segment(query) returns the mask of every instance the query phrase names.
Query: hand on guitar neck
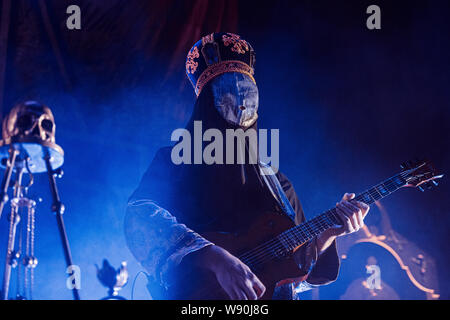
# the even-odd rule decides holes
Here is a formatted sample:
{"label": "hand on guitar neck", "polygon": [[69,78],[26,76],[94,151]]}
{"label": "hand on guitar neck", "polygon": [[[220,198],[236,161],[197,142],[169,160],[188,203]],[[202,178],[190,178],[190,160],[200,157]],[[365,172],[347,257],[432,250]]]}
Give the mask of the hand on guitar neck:
{"label": "hand on guitar neck", "polygon": [[[209,270],[215,274],[218,282],[230,299],[247,300],[255,300],[260,298],[264,295],[265,289],[264,285],[245,263],[220,246],[212,245],[201,249],[185,257],[184,264],[191,264],[195,266],[200,266]],[[328,229],[318,236],[316,241],[317,251],[320,253],[326,250],[332,243],[336,237],[344,235],[358,231],[364,224],[364,218],[367,214],[369,210],[369,206],[364,203],[355,200],[351,201],[356,195],[346,193],[340,202],[336,206],[339,219],[342,221],[342,226]]]}
{"label": "hand on guitar neck", "polygon": [[333,228],[327,229],[317,237],[317,247],[318,252],[323,252],[331,245],[335,238],[341,236],[356,232],[364,226],[364,219],[369,211],[370,210],[370,206],[360,201],[352,200],[356,197],[354,193],[345,193],[341,201],[336,204],[336,210],[338,217],[341,221],[343,225]]}

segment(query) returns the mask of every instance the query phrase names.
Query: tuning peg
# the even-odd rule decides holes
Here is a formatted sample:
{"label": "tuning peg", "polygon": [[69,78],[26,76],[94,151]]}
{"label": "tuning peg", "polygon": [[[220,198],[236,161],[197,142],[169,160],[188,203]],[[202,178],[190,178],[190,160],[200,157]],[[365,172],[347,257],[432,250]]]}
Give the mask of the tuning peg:
{"label": "tuning peg", "polygon": [[424,186],[418,186],[418,189],[423,192],[426,190],[422,187]]}
{"label": "tuning peg", "polygon": [[434,180],[433,179],[432,183],[434,186],[438,186],[438,182]]}

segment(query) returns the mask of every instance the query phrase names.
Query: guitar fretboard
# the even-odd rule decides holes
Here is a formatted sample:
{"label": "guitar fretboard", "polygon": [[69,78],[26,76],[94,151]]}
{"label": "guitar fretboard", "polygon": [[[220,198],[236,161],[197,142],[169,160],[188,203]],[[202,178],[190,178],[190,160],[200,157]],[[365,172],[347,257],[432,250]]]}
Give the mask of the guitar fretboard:
{"label": "guitar fretboard", "polygon": [[[310,220],[285,231],[274,239],[244,254],[240,258],[243,262],[253,267],[272,258],[289,254],[298,247],[310,241],[324,231],[330,228],[342,224],[334,207],[317,216]],[[395,192],[407,183],[401,173],[390,178],[355,196],[354,200],[360,201],[370,205],[379,200]]]}

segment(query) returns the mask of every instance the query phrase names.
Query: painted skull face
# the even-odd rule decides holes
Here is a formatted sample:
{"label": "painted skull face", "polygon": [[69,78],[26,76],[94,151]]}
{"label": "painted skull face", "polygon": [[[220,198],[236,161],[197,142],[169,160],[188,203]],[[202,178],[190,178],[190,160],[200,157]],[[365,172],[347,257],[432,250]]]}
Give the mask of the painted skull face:
{"label": "painted skull face", "polygon": [[34,101],[27,101],[27,102],[16,105],[4,120],[2,132],[2,137],[4,141],[15,138],[22,139],[37,139],[46,142],[55,142],[55,124],[53,115],[48,107]]}
{"label": "painted skull face", "polygon": [[259,101],[258,89],[255,83],[247,75],[236,72],[228,72],[220,75],[211,80],[211,84],[214,100],[214,105],[222,117],[231,124],[246,128],[250,127],[258,118],[257,114]]}

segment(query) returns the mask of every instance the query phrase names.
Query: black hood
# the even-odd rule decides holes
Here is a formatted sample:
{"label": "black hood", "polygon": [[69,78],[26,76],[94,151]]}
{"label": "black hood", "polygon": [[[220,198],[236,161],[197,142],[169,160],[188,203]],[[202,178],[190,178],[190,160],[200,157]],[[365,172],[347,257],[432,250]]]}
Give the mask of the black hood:
{"label": "black hood", "polygon": [[[258,164],[248,164],[248,157],[246,157],[246,164],[187,164],[175,165],[171,160],[171,146],[159,150],[137,189],[132,196],[130,200],[146,199],[155,201],[158,205],[166,209],[180,221],[197,231],[226,231],[240,226],[245,227],[250,221],[255,211],[276,207],[276,201],[266,186],[260,174]],[[225,157],[225,140],[226,129],[238,129],[238,127],[230,124],[221,117],[214,105],[211,87],[207,85],[202,91],[196,102],[191,118],[185,128],[190,132],[193,142],[194,128],[194,121],[202,121],[202,131],[212,128],[220,130],[224,138],[224,159]],[[256,121],[249,129],[257,129]],[[203,143],[203,148],[210,142]]]}

